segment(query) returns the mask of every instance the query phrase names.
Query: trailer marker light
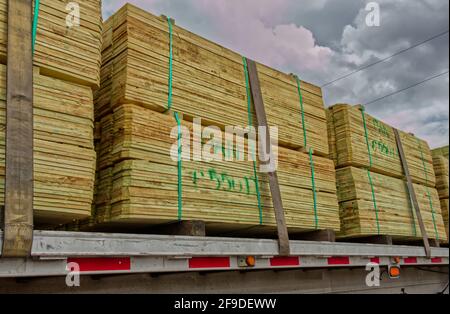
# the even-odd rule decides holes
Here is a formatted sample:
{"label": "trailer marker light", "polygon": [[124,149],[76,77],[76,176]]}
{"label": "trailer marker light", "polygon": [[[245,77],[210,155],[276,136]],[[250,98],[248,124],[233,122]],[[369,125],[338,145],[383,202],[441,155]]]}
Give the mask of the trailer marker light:
{"label": "trailer marker light", "polygon": [[256,264],[256,260],[254,256],[247,256],[246,259],[246,263],[248,267],[254,267]]}
{"label": "trailer marker light", "polygon": [[392,279],[396,279],[400,278],[400,266],[396,265],[393,265],[389,266],[389,277]]}

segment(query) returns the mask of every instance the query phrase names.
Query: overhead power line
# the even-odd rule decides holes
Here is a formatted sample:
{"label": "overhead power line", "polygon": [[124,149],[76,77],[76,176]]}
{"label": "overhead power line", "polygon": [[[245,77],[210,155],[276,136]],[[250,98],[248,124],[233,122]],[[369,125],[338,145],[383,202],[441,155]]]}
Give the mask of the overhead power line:
{"label": "overhead power line", "polygon": [[407,48],[399,51],[385,58],[379,60],[375,62],[364,66],[335,79],[323,85],[322,84],[322,88],[326,87],[357,73],[362,71],[368,68],[393,58],[403,53],[420,46],[425,44],[433,40],[445,35],[449,33],[449,30],[446,30],[446,31],[438,34],[421,42],[414,44],[414,45]]}
{"label": "overhead power line", "polygon": [[405,88],[398,90],[394,92],[381,97],[366,103],[363,105],[367,105],[366,106],[374,103],[392,96],[396,95],[412,88],[416,87],[429,81],[433,80],[437,78],[445,75],[449,73],[448,69],[447,71],[433,76]]}

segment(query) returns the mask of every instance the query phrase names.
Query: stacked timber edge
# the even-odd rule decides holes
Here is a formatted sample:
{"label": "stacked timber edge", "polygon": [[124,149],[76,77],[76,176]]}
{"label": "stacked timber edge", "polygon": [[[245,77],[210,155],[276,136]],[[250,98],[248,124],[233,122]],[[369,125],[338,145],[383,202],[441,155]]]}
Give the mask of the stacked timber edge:
{"label": "stacked timber edge", "polygon": [[[163,113],[167,108],[167,100],[170,47],[169,25],[167,19],[157,17],[132,5],[127,4],[105,22],[103,38],[103,61],[101,73],[101,87],[96,96],[96,118],[100,119],[124,103],[132,103]],[[173,26],[173,89],[172,110],[182,113],[186,121],[200,116],[205,123],[217,126],[243,126],[248,125],[247,93],[242,56],[174,25]],[[304,110],[304,117],[309,145],[316,155],[328,156],[329,152],[327,134],[326,117],[321,88],[300,80],[298,85],[295,77],[280,72],[258,63],[259,77],[269,126],[278,126],[279,145],[295,149],[304,148],[304,140],[302,118],[298,87],[300,87]],[[255,125],[257,120],[252,109],[252,119]]]}
{"label": "stacked timber edge", "polygon": [[434,168],[436,175],[436,188],[437,188],[441,204],[443,218],[446,229],[447,237],[449,233],[449,212],[448,214],[449,206],[449,145],[441,148],[435,149],[432,151]]}
{"label": "stacked timber edge", "polygon": [[[101,44],[102,21],[101,14],[101,0],[76,0],[80,10],[80,25],[68,26],[66,20],[70,12],[67,8],[69,3],[74,2],[67,0],[40,0],[36,42],[34,56],[34,65],[38,67],[41,74],[91,87],[98,87],[100,82]],[[7,0],[0,0],[0,62],[6,65],[7,31]]]}
{"label": "stacked timber edge", "polygon": [[[250,120],[258,126],[253,104],[249,102],[245,68],[242,56],[180,28],[166,18],[158,17],[128,4],[105,22],[103,36],[101,87],[95,94],[95,116],[100,136],[95,145],[98,155],[95,198],[93,218],[79,223],[79,230],[100,230],[105,231],[122,229],[138,231],[184,221],[203,221],[209,235],[275,235],[277,228],[267,174],[258,172],[259,164],[248,160],[247,139],[243,152],[235,147],[230,152],[223,149],[227,143],[221,140],[217,149],[235,158],[245,154],[245,161],[190,161],[182,158],[181,166],[171,155],[177,138],[177,119],[173,116],[176,111],[180,120],[180,127],[193,133],[193,119],[201,118],[203,127],[214,125],[223,130],[226,126],[247,126]],[[323,230],[339,230],[340,226],[334,165],[328,154],[326,115],[320,88],[257,63],[263,97],[269,125],[279,127],[278,176],[288,229],[292,234]],[[173,36],[172,104],[168,105],[170,50],[170,28]],[[312,155],[305,154],[305,132]],[[206,140],[196,142],[192,139],[191,147],[197,144],[204,148]],[[301,100],[305,110],[302,119]]]}
{"label": "stacked timber edge", "polygon": [[[389,236],[398,240],[418,240],[422,237],[418,220],[410,198],[398,150],[397,143],[393,128],[366,113],[363,107],[338,104],[327,109],[330,158],[334,160],[336,170],[337,190],[340,210],[341,226],[341,231],[338,235],[339,238],[363,238],[381,236]],[[447,240],[438,192],[435,187],[436,181],[431,152],[427,143],[411,134],[399,131],[400,136],[424,223],[429,238],[443,242]]]}
{"label": "stacked timber edge", "polygon": [[[33,107],[33,125],[34,193],[33,197],[34,213],[34,223],[36,228],[51,228],[80,219],[85,219],[91,215],[95,174],[96,156],[94,148],[94,109],[93,88],[98,88],[100,81],[101,44],[102,21],[100,0],[82,0],[76,1],[80,9],[80,25],[68,26],[66,19],[69,13],[67,6],[71,1],[40,0],[36,42],[33,60],[34,64]],[[0,205],[4,205],[5,169],[5,132],[7,104],[6,90],[8,22],[7,15],[7,0],[0,0]]]}

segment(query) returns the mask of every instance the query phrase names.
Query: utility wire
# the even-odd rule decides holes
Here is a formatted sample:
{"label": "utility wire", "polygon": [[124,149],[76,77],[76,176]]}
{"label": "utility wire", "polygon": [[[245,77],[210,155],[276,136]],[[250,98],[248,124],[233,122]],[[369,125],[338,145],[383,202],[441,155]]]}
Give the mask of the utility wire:
{"label": "utility wire", "polygon": [[399,55],[410,50],[420,46],[435,39],[445,35],[449,33],[449,29],[445,31],[434,36],[416,44],[405,49],[399,51],[385,58],[379,60],[375,62],[362,67],[355,70],[346,74],[346,75],[339,77],[323,85],[322,84],[322,88],[326,87],[346,78],[350,76],[366,69],[373,66],[386,61]]}
{"label": "utility wire", "polygon": [[374,103],[384,99],[398,94],[415,87],[420,85],[437,78],[445,75],[449,73],[448,69],[447,71],[433,76],[428,78],[424,80],[407,87],[394,92],[381,97],[373,100],[369,102],[364,104],[366,106]]}

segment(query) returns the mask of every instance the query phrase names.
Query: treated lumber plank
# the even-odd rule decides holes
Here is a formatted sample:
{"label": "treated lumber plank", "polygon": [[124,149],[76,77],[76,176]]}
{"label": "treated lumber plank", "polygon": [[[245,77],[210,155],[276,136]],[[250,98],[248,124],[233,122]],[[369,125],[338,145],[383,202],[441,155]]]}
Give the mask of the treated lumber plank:
{"label": "treated lumber plank", "polygon": [[[260,85],[257,67],[255,62],[251,60],[247,60],[248,68],[248,72],[251,90],[253,97],[252,98],[258,122],[258,126],[266,129],[266,137],[262,144],[265,151],[268,146],[270,151],[269,156],[269,164],[273,161],[274,157],[272,151],[272,140],[270,135],[270,131],[268,126],[266,113]],[[268,174],[273,206],[275,210],[276,221],[277,225],[280,255],[285,256],[290,256],[289,238],[288,231],[286,224],[284,211],[280,188],[276,169],[272,169]]]}
{"label": "treated lumber plank", "polygon": [[420,229],[422,234],[425,251],[428,258],[431,258],[431,250],[428,236],[424,222],[422,216],[414,187],[409,170],[408,162],[407,162],[402,142],[399,131],[396,129],[394,129],[395,136],[402,166],[407,182],[408,189],[408,193],[413,203],[413,207],[414,207],[419,224]]}
{"label": "treated lumber plank", "polygon": [[8,41],[7,52],[9,57],[7,61],[8,66],[6,90],[7,90],[5,159],[6,160],[4,200],[5,204],[4,221],[4,236],[2,256],[7,257],[26,257],[30,255],[33,238],[33,112],[33,62],[31,36],[32,4],[31,0],[10,0],[8,4]]}

